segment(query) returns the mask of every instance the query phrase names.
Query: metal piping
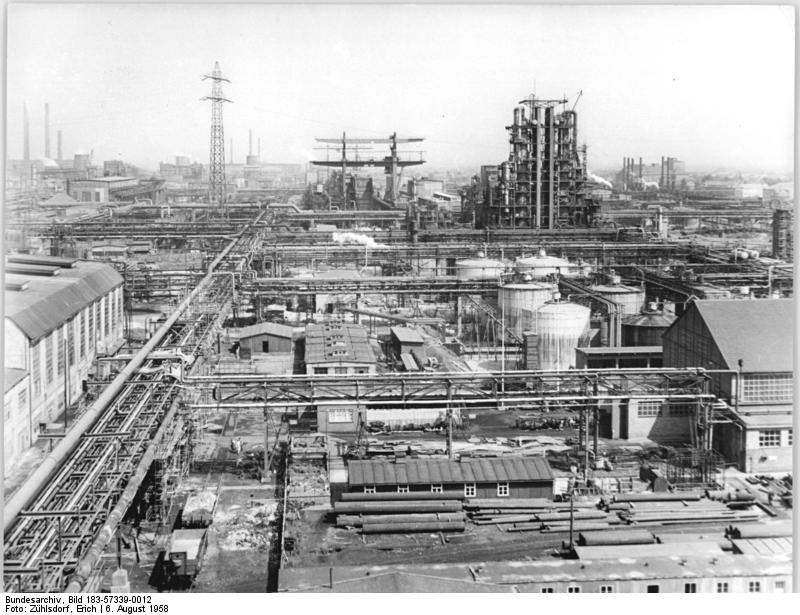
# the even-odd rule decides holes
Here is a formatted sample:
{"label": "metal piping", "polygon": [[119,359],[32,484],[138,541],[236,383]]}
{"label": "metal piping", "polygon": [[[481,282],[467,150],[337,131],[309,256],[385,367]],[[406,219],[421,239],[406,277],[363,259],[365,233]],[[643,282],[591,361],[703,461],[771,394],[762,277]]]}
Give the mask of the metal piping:
{"label": "metal piping", "polygon": [[[354,399],[313,399],[295,402],[286,400],[228,403],[224,402],[189,404],[190,410],[215,409],[247,409],[284,408],[277,414],[286,414],[289,408],[316,406],[351,406],[355,404],[378,404],[382,407],[429,405],[433,403],[442,403],[450,401],[445,397],[429,397],[420,399],[390,399],[376,398]],[[665,393],[658,395],[635,395],[561,396],[512,396],[493,399],[489,397],[465,398],[453,398],[459,405],[477,405],[490,403],[495,406],[497,402],[510,403],[541,402],[556,402],[575,401],[589,403],[604,400],[651,400],[655,401],[672,400],[717,400],[717,396],[710,394],[674,394]]]}
{"label": "metal piping", "polygon": [[207,274],[158,330],[148,342],[131,360],[128,364],[109,385],[92,405],[90,409],[83,415],[47,457],[43,459],[36,469],[4,505],[4,515],[3,522],[4,532],[8,532],[18,515],[41,490],[47,483],[54,473],[58,470],[86,432],[92,427],[142,364],[154,348],[169,331],[184,311],[211,280],[213,271],[222,260],[233,248],[238,240],[250,226],[246,226],[239,234],[217,257],[210,265]]}
{"label": "metal piping", "polygon": [[171,422],[175,415],[180,404],[180,400],[175,400],[162,421],[157,433],[145,452],[129,482],[91,546],[75,568],[74,575],[65,589],[65,593],[76,593],[82,590],[92,571],[107,545],[113,537],[119,524],[122,520],[148,471],[160,443]]}

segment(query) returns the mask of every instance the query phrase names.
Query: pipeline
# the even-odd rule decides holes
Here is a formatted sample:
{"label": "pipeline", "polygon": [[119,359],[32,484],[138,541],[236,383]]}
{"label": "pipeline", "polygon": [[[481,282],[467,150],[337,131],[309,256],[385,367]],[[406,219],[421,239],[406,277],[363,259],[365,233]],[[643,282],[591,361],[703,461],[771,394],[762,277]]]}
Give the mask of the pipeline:
{"label": "pipeline", "polygon": [[634,544],[654,544],[656,540],[652,532],[645,530],[608,530],[604,531],[593,531],[581,532],[578,536],[578,544],[581,546],[604,546]]}
{"label": "pipeline", "polygon": [[699,493],[683,492],[677,492],[673,493],[667,492],[660,492],[656,493],[641,493],[617,494],[613,496],[613,502],[646,502],[669,501],[698,501],[702,498]]}
{"label": "pipeline", "polygon": [[380,524],[372,524],[364,525],[361,530],[363,534],[394,533],[427,532],[464,532],[466,524],[463,522],[445,523],[402,523]]}
{"label": "pipeline", "polygon": [[445,523],[464,522],[465,518],[464,513],[424,513],[422,514],[404,514],[370,515],[365,516],[357,515],[339,515],[336,523],[337,527],[359,527],[376,524],[407,523],[424,523],[428,522]]}
{"label": "pipeline", "polygon": [[4,505],[4,533],[8,532],[18,515],[41,490],[57,470],[61,468],[69,455],[79,442],[81,438],[95,423],[106,410],[151,352],[169,331],[184,311],[212,279],[212,272],[234,247],[239,239],[249,227],[245,227],[241,232],[215,259],[210,265],[206,275],[159,329],[109,385],[87,411],[78,420],[71,429],[47,457],[43,459],[36,469]]}
{"label": "pipeline", "polygon": [[105,548],[114,536],[118,525],[123,518],[147,473],[154,458],[159,445],[178,409],[180,402],[175,400],[163,420],[155,436],[146,450],[135,471],[131,476],[126,487],[91,546],[76,567],[75,571],[66,588],[64,593],[76,593],[81,591]]}
{"label": "pipeline", "polygon": [[462,510],[462,504],[457,501],[439,500],[435,501],[379,502],[338,502],[334,504],[334,513],[339,514],[364,514],[387,513],[458,512]]}

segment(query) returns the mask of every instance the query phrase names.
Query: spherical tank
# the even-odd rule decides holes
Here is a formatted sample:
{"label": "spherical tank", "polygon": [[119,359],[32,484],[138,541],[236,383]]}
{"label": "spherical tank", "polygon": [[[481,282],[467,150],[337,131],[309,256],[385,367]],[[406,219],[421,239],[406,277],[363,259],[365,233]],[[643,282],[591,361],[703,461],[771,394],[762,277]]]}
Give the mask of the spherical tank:
{"label": "spherical tank", "polygon": [[516,283],[502,286],[498,290],[498,309],[502,315],[506,326],[521,337],[523,332],[531,328],[532,324],[531,314],[551,299],[556,291],[556,286],[552,284],[540,283]]}
{"label": "spherical tank", "polygon": [[674,321],[676,317],[671,314],[658,311],[654,312],[646,312],[626,317],[622,323],[622,346],[659,346],[663,344],[662,338],[663,334]]}
{"label": "spherical tank", "polygon": [[588,336],[590,325],[590,308],[570,303],[547,303],[533,313],[533,325],[532,330],[536,335],[537,341],[538,369],[549,370],[564,370],[575,364],[575,348],[588,341]]}
{"label": "spherical tank", "polygon": [[472,280],[497,279],[505,270],[505,266],[502,262],[484,258],[458,260],[456,263],[456,277],[460,280]]}
{"label": "spherical tank", "polygon": [[617,284],[615,285],[595,285],[590,287],[591,290],[620,305],[621,316],[638,314],[644,306],[645,300],[645,293],[642,288]]}

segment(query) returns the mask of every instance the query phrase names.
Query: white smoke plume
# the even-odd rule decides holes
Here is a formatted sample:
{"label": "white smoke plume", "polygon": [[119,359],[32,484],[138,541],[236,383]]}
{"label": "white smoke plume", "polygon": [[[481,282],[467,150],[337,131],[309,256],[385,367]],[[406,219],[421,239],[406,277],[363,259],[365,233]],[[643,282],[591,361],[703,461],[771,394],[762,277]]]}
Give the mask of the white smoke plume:
{"label": "white smoke plume", "polygon": [[388,246],[376,242],[371,237],[362,234],[350,232],[333,232],[332,237],[333,241],[342,245],[351,244],[363,245],[372,248],[384,248]]}
{"label": "white smoke plume", "polygon": [[588,178],[592,181],[604,185],[610,189],[612,188],[612,183],[607,180],[589,171],[588,174]]}

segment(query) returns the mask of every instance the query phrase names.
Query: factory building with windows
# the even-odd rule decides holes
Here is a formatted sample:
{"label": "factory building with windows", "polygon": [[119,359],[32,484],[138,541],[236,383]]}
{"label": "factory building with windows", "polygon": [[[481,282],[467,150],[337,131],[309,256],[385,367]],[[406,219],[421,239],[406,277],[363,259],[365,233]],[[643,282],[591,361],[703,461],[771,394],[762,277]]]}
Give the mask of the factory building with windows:
{"label": "factory building with windows", "polygon": [[307,373],[319,375],[341,375],[375,373],[377,368],[376,356],[365,328],[358,325],[334,323],[308,325],[306,329],[305,346],[305,361]]}
{"label": "factory building with windows", "polygon": [[528,457],[524,458],[500,458],[472,459],[464,458],[459,461],[436,459],[405,459],[392,461],[376,460],[352,460],[347,465],[349,491],[359,493],[432,493],[453,494],[469,498],[553,498],[554,476],[548,463],[544,457]]}
{"label": "factory building with windows", "polygon": [[6,261],[5,298],[5,369],[13,372],[15,384],[9,389],[8,373],[6,381],[6,420],[4,434],[4,452],[8,464],[36,439],[42,425],[53,421],[68,407],[80,398],[93,363],[98,356],[112,353],[123,340],[123,278],[110,266],[100,263],[64,258],[24,255],[8,255]]}
{"label": "factory building with windows", "polygon": [[668,367],[697,367],[721,371],[711,375],[711,392],[723,399],[733,408],[731,421],[715,424],[713,447],[746,472],[778,472],[792,470],[793,331],[789,323],[794,322],[795,304],[794,299],[765,299],[761,300],[701,300],[691,303],[681,317],[663,334],[663,364]]}

